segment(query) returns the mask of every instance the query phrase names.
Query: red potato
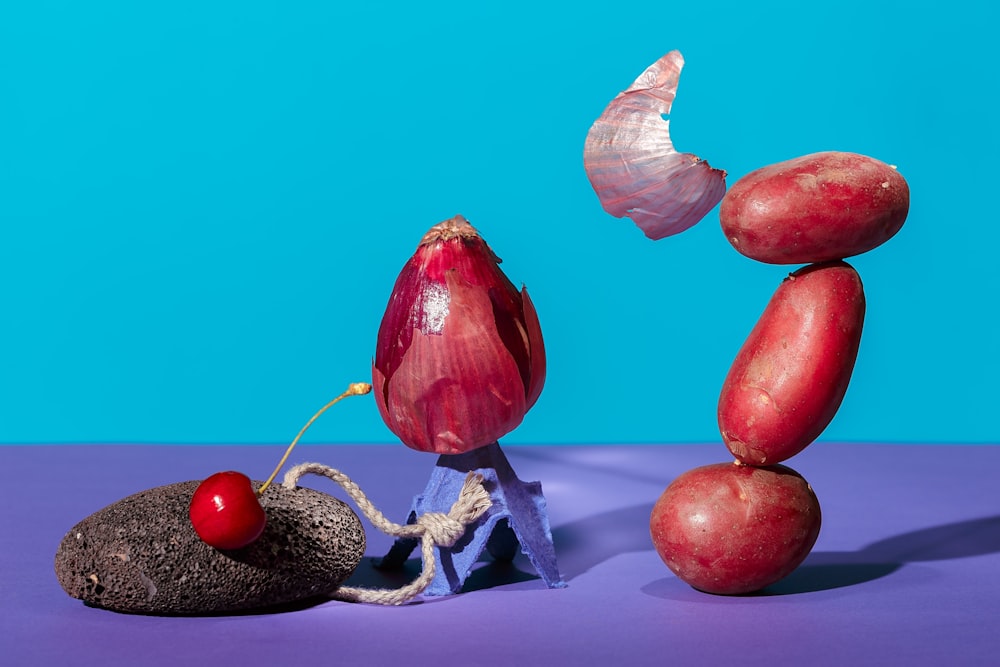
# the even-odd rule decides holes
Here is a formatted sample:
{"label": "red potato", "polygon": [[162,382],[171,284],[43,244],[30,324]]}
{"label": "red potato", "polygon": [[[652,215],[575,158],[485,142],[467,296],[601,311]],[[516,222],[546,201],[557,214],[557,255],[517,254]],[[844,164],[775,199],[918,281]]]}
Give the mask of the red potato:
{"label": "red potato", "polygon": [[821,152],[775,164],[753,171],[737,181],[724,196],[720,208],[720,222],[726,237],[737,251],[754,260],[774,264],[806,264],[846,258],[866,252],[882,244],[898,232],[907,217],[909,202],[909,188],[904,178],[891,166],[867,156],[843,152]]}
{"label": "red potato", "polygon": [[813,547],[820,531],[821,513],[817,497],[806,481],[795,471],[784,466],[758,467],[730,463],[704,466],[684,473],[672,482],[654,505],[650,520],[650,534],[657,553],[678,578],[699,590],[717,594],[742,594],[759,590],[785,577],[801,564]]}
{"label": "red potato", "polygon": [[794,456],[817,438],[828,425],[840,407],[851,377],[859,348],[865,311],[865,300],[862,283],[856,271],[848,263],[836,261],[805,267],[789,275],[778,288],[737,355],[723,384],[718,407],[718,423],[725,444],[736,458],[745,463],[755,465],[774,464]]}

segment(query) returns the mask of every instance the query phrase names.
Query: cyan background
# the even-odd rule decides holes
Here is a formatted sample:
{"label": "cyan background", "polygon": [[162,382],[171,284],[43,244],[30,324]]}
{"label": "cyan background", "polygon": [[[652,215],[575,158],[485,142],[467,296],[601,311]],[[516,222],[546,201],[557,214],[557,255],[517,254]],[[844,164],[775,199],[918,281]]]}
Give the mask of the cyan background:
{"label": "cyan background", "polygon": [[[502,258],[512,281],[527,284],[540,313],[550,359],[547,386],[535,408],[505,443],[716,442],[715,406],[723,375],[787,268],[756,264],[733,251],[719,231],[716,211],[685,234],[653,243],[631,224],[604,214],[583,172],[581,153],[586,131],[612,97],[666,51],[679,48],[687,60],[670,124],[675,145],[729,171],[729,184],[756,167],[819,150],[851,150],[896,164],[912,188],[911,216],[897,238],[853,262],[867,284],[868,314],[860,357],[846,401],[823,439],[901,442],[996,442],[998,222],[995,204],[997,54],[995,3],[981,2],[477,2],[32,2],[3,4],[0,14],[0,442],[286,442],[321,404],[352,381],[368,380],[377,327],[397,272],[427,227],[458,212],[468,217]],[[317,423],[307,440],[318,442],[392,442],[370,397],[347,400]]]}

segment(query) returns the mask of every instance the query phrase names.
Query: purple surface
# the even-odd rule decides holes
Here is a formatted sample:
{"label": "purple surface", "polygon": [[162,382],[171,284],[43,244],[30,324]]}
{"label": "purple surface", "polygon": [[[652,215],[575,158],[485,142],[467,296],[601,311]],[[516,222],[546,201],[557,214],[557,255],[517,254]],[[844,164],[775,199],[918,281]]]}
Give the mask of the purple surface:
{"label": "purple surface", "polygon": [[[652,504],[672,478],[691,467],[727,460],[723,446],[504,447],[520,477],[543,482],[560,567],[569,587],[549,590],[520,556],[511,568],[485,563],[468,579],[465,593],[392,608],[333,602],[276,614],[202,618],[167,618],[123,615],[86,607],[61,591],[53,572],[53,554],[64,533],[86,515],[135,491],[235,468],[255,476],[268,473],[282,447],[90,446],[0,447],[0,462],[9,482],[0,515],[4,610],[0,622],[3,665],[110,665],[407,664],[650,664],[850,664],[963,665],[994,664],[1000,638],[1000,497],[997,492],[998,446],[914,446],[817,443],[789,462],[811,482],[824,509],[824,525],[815,549],[802,567],[764,596],[722,597],[700,594],[673,577],[653,550],[647,533]],[[300,446],[294,461],[316,460],[350,474],[388,516],[404,520],[413,495],[423,488],[435,459],[399,446]],[[370,557],[382,556],[392,541],[367,524]],[[387,585],[365,560],[352,582],[359,585]],[[337,495],[339,489],[319,478],[302,482]]]}

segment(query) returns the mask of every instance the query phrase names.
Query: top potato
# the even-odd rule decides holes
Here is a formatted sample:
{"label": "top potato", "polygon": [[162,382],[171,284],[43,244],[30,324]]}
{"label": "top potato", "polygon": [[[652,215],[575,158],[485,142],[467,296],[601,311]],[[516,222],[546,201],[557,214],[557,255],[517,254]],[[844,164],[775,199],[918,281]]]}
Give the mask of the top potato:
{"label": "top potato", "polygon": [[820,152],[764,167],[747,174],[731,187],[721,202],[720,217],[722,228],[727,238],[737,251],[751,259],[772,264],[807,264],[847,258],[873,249],[895,235],[904,223],[909,208],[909,189],[905,180],[893,167],[867,156],[844,152]]}

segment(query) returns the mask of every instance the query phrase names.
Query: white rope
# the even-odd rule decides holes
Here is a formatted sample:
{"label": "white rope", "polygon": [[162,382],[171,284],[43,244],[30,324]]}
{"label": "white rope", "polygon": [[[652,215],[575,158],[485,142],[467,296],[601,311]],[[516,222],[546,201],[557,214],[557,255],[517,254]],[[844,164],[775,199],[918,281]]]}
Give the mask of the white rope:
{"label": "white rope", "polygon": [[469,472],[456,501],[447,514],[439,513],[426,513],[417,518],[416,523],[403,525],[388,520],[368,499],[357,484],[345,474],[331,467],[317,463],[304,463],[291,468],[284,477],[283,487],[292,491],[303,474],[312,474],[325,476],[341,486],[371,523],[383,532],[393,536],[421,540],[422,571],[414,581],[398,589],[369,589],[343,586],[330,593],[337,599],[386,605],[399,605],[409,601],[424,591],[434,578],[436,567],[435,546],[450,548],[465,534],[467,526],[478,520],[492,504],[484,485],[482,475]]}

